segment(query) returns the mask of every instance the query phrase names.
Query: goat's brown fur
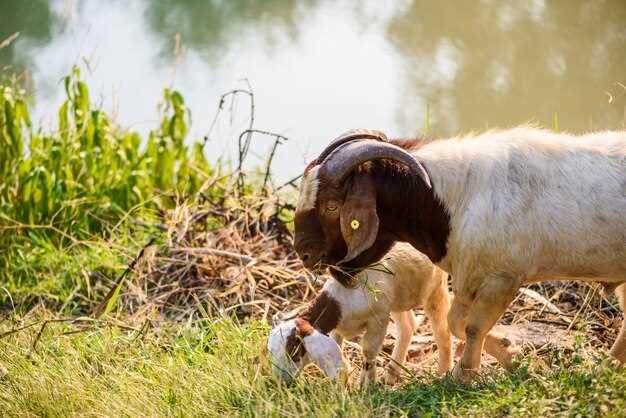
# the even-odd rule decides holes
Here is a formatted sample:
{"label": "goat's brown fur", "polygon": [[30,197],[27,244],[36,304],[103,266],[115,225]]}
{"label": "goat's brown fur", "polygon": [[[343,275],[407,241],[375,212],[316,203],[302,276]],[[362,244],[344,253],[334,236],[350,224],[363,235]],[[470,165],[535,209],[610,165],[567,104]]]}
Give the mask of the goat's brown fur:
{"label": "goat's brown fur", "polygon": [[309,326],[313,325],[317,329],[324,334],[327,334],[331,331],[336,328],[342,317],[341,308],[335,299],[326,292],[321,292],[308,306],[302,314],[300,314],[297,321],[301,321],[300,323],[308,322]]}

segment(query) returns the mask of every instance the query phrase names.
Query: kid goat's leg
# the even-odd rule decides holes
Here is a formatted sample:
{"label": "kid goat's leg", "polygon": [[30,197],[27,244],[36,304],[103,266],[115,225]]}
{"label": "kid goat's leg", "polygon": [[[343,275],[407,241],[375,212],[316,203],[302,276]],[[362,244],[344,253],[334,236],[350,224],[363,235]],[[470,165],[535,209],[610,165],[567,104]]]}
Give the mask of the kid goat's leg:
{"label": "kid goat's leg", "polygon": [[376,358],[381,349],[387,329],[388,321],[388,313],[383,317],[373,317],[369,319],[366,327],[366,331],[361,342],[363,357],[363,366],[359,381],[361,385],[372,383],[376,382]]}
{"label": "kid goat's leg", "polygon": [[448,320],[447,316],[450,309],[450,297],[447,288],[447,280],[442,280],[442,284],[437,286],[430,295],[424,307],[425,314],[430,321],[438,351],[438,374],[443,374],[450,370],[452,365],[452,348],[451,333],[448,326]]}
{"label": "kid goat's leg", "polygon": [[[469,383],[479,371],[483,346],[492,355],[497,358],[503,367],[510,369],[514,367],[512,356],[514,352],[510,346],[510,341],[501,334],[490,330],[512,301],[519,287],[519,280],[499,276],[486,278],[480,286],[471,303],[465,306],[454,300],[449,317],[452,321],[451,326],[453,333],[461,338],[465,339],[465,348],[461,359],[454,368],[453,375],[456,380],[465,383]],[[459,311],[466,314],[462,331],[459,327]]]}
{"label": "kid goat's leg", "polygon": [[392,312],[391,315],[397,330],[397,337],[388,367],[385,377],[385,382],[389,384],[393,384],[397,382],[401,373],[412,337],[417,327],[413,310],[397,312]]}
{"label": "kid goat's leg", "polygon": [[623,312],[624,316],[621,327],[620,331],[610,351],[610,355],[616,359],[623,365],[626,361],[626,284],[622,284],[615,289],[615,292],[618,298],[620,306]]}

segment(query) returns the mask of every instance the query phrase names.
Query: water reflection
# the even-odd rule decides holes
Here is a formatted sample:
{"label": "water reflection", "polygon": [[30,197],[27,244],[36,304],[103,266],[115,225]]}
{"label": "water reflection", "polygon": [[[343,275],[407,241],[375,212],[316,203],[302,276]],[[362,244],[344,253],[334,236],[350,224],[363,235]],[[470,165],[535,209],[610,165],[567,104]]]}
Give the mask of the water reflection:
{"label": "water reflection", "polygon": [[[41,45],[49,42],[52,35],[53,16],[49,7],[47,0],[20,0],[18,1],[8,1],[0,6],[0,42],[19,31],[20,33],[22,45]],[[12,65],[18,71],[24,68],[28,64],[23,60],[29,56],[16,53],[16,42],[12,42],[6,47],[0,50],[0,66]]]}
{"label": "water reflection", "polygon": [[[378,128],[402,136],[429,128],[434,135],[448,135],[465,131],[535,121],[552,127],[556,112],[561,129],[578,130],[616,128],[623,125],[626,90],[616,83],[626,81],[626,3],[619,1],[572,0],[567,2],[470,0],[460,3],[419,0],[391,2],[365,1],[360,2],[215,0],[206,2],[171,0],[149,1],[45,0],[12,0],[0,3],[0,40],[19,30],[18,40],[0,52],[0,63],[27,68],[34,79],[38,116],[50,121],[63,95],[58,81],[76,62],[87,61],[87,80],[97,103],[117,113],[120,122],[143,132],[156,125],[156,105],[164,86],[172,85],[184,94],[194,113],[194,135],[201,136],[208,127],[220,94],[242,84],[240,78],[247,78],[253,85],[257,104],[256,127],[277,131],[293,139],[275,158],[282,179],[292,175],[335,134],[355,126]],[[232,138],[247,124],[247,104],[242,97],[234,102],[235,116],[223,115],[206,150],[216,158],[232,149],[219,139]],[[259,138],[252,164],[260,162],[268,144]]]}
{"label": "water reflection", "polygon": [[162,55],[167,59],[171,60],[175,58],[172,52],[175,50],[175,35],[180,34],[186,45],[200,53],[203,58],[209,61],[218,59],[237,38],[251,34],[262,39],[259,44],[265,47],[265,53],[271,54],[285,37],[293,41],[297,39],[300,31],[299,16],[308,12],[314,5],[314,1],[278,0],[255,1],[243,0],[215,1],[201,2],[193,0],[164,0],[152,3],[147,9],[145,16],[151,30],[162,37],[163,46]]}
{"label": "water reflection", "polygon": [[624,106],[609,105],[605,91],[624,96],[616,82],[626,78],[626,4],[622,2],[598,2],[591,0],[560,2],[509,2],[475,0],[463,2],[463,10],[451,2],[442,2],[435,7],[429,1],[414,1],[407,11],[392,22],[389,28],[389,37],[405,58],[405,87],[409,93],[405,97],[403,119],[408,127],[416,116],[412,109],[414,99],[430,104],[435,132],[452,132],[494,126],[503,126],[534,120],[550,127],[556,112],[562,128],[573,130],[605,129],[618,127],[623,117]]}

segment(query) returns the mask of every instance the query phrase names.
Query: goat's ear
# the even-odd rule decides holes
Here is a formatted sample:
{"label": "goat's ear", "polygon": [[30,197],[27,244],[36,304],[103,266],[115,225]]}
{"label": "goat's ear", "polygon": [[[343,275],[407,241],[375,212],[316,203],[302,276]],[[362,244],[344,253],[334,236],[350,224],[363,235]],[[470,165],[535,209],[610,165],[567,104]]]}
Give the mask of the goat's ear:
{"label": "goat's ear", "polygon": [[348,251],[342,262],[346,262],[355,258],[361,253],[371,247],[375,241],[378,233],[379,219],[377,215],[376,200],[376,190],[372,178],[366,173],[358,173],[353,176],[351,187],[347,194],[341,209],[340,218],[341,233],[346,243]]}
{"label": "goat's ear", "polygon": [[335,380],[341,371],[345,370],[345,366],[342,354],[341,349],[334,339],[326,335],[316,331],[313,335],[305,337],[303,341],[309,357],[331,380]]}

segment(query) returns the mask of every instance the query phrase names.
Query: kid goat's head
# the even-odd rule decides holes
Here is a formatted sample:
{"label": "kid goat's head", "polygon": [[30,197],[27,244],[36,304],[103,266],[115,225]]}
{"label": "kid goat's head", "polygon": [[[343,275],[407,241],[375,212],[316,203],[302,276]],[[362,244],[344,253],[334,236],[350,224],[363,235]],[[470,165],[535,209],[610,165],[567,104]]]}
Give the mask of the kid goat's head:
{"label": "kid goat's head", "polygon": [[308,164],[302,179],[300,195],[295,214],[295,248],[306,267],[312,269],[336,265],[349,269],[362,267],[378,260],[388,251],[394,240],[389,236],[380,236],[380,220],[377,211],[377,197],[380,193],[380,183],[376,181],[376,174],[365,169],[368,162],[384,160],[410,171],[410,175],[417,176],[430,189],[430,180],[424,168],[413,156],[403,149],[390,143],[382,132],[366,130],[354,130],[345,133],[333,141],[316,160]]}
{"label": "kid goat's head", "polygon": [[340,347],[332,338],[315,329],[307,320],[297,318],[279,324],[272,329],[269,336],[267,345],[271,358],[273,371],[283,382],[290,383],[308,363],[313,362],[324,371],[327,376],[333,380],[337,378],[339,374],[345,367]]}

